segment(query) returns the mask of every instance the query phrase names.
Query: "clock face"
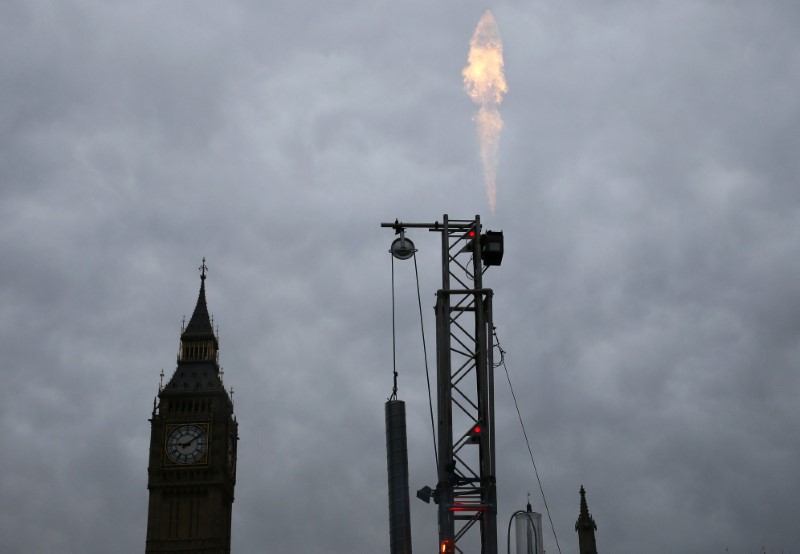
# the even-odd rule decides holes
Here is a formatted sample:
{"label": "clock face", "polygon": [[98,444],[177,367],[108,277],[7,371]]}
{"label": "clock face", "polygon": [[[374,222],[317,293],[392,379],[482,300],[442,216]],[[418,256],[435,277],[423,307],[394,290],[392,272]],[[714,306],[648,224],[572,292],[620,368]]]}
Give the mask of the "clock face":
{"label": "clock face", "polygon": [[178,464],[190,464],[198,462],[206,455],[208,443],[206,432],[201,427],[194,425],[180,425],[172,430],[169,434],[166,443],[166,451],[170,460]]}

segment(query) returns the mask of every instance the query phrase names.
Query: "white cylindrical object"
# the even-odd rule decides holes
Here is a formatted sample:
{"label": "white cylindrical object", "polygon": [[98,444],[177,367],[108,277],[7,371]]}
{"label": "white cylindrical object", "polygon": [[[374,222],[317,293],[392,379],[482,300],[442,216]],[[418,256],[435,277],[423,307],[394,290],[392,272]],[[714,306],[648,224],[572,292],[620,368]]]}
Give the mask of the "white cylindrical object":
{"label": "white cylindrical object", "polygon": [[535,512],[519,512],[514,517],[516,554],[544,554],[542,532],[542,514]]}

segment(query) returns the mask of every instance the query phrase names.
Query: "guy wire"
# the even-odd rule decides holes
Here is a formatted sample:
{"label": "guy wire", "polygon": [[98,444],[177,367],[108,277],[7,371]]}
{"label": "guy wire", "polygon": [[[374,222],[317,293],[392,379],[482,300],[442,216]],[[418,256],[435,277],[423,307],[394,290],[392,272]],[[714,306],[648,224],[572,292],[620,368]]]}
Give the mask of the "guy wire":
{"label": "guy wire", "polygon": [[494,325],[492,331],[495,338],[495,344],[500,352],[500,361],[494,367],[502,365],[505,371],[507,379],[523,433],[535,474],[540,490],[551,527],[559,554],[561,554],[561,550],[546,498],[534,459],[531,447],[515,394],[513,388],[505,361],[505,352],[500,345],[499,338]]}
{"label": "guy wire", "polygon": [[397,384],[397,378],[398,376],[396,364],[396,334],[395,311],[395,285],[394,262],[394,257],[390,252],[391,264],[391,285],[392,307],[392,343],[393,365],[393,385],[392,394],[388,400],[396,400],[398,387]]}

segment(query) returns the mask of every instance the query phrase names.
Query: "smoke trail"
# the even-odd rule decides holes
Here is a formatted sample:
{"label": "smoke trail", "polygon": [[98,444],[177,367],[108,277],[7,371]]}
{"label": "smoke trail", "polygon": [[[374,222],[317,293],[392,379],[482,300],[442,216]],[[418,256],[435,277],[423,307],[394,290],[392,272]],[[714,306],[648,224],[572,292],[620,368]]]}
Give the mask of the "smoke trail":
{"label": "smoke trail", "polygon": [[496,207],[496,178],[497,156],[500,133],[503,127],[503,122],[497,107],[502,101],[503,96],[508,90],[503,71],[502,43],[496,21],[488,9],[481,18],[470,41],[470,48],[468,56],[468,64],[463,70],[464,88],[473,101],[481,107],[473,119],[476,123],[489,205],[493,214]]}

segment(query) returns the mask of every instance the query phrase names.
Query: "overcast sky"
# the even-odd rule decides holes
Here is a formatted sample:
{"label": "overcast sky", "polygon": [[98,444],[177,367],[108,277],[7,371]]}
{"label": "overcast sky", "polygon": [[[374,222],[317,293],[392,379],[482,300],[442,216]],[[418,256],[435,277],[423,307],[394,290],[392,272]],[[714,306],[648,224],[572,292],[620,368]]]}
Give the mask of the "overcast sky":
{"label": "overcast sky", "polygon": [[[378,227],[384,221],[428,222],[481,215],[486,228],[505,231],[504,265],[487,272],[484,283],[495,290],[495,321],[563,554],[576,552],[580,484],[585,485],[601,554],[800,552],[797,512],[800,403],[800,144],[800,4],[789,1],[581,1],[366,0],[268,2],[4,0],[0,7],[0,552],[143,552],[146,528],[149,422],[160,371],[173,372],[182,317],[191,315],[200,285],[198,266],[207,257],[207,303],[220,329],[225,384],[233,388],[241,438],[232,539],[235,553],[389,552],[383,403],[391,392],[391,231]],[[400,398],[407,402],[414,550],[432,553],[437,540],[436,509],[413,498],[413,491],[436,481],[412,262],[397,263]],[[489,7],[502,34],[509,91],[500,109],[505,125],[498,149],[496,214],[489,212],[472,118],[476,108],[462,89],[461,75],[474,27]],[[511,512],[524,507],[528,490],[535,510],[545,511],[504,374],[497,373],[499,547]],[[433,365],[433,305],[440,277],[438,236],[419,230],[411,235],[417,249],[430,361]],[[548,524],[544,548],[559,552]]]}

